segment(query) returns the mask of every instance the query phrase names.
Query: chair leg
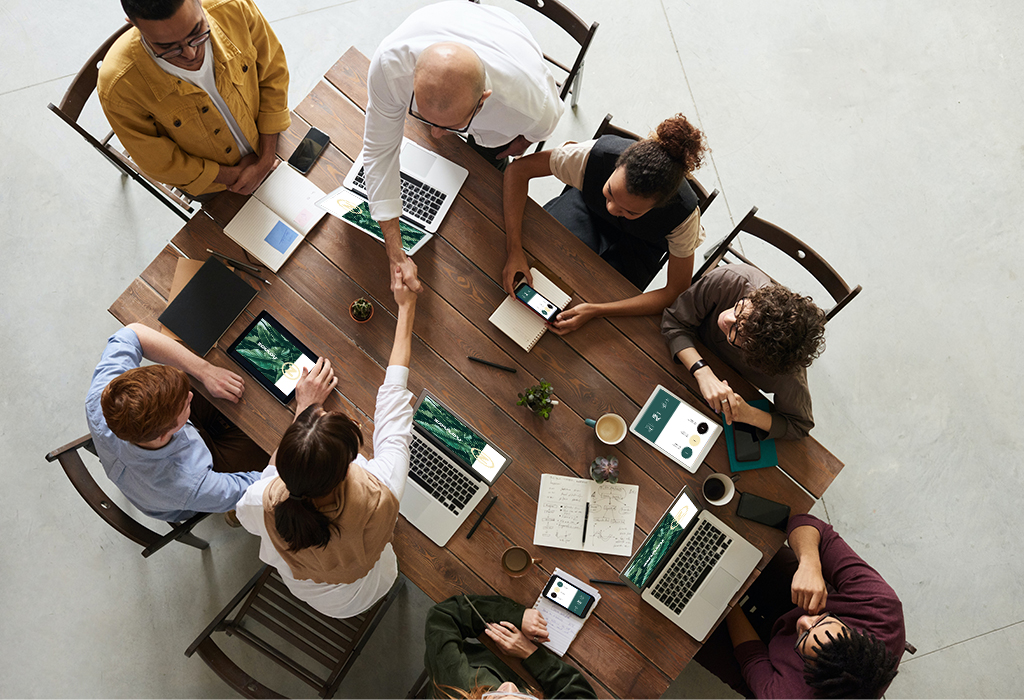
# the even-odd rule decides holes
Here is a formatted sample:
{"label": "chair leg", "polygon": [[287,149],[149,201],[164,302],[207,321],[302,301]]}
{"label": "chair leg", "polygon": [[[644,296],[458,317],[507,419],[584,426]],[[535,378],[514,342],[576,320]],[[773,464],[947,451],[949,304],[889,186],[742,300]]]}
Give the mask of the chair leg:
{"label": "chair leg", "polygon": [[571,95],[570,106],[574,111],[577,107],[579,95],[581,89],[582,81],[585,65],[585,60],[580,65],[579,69],[574,79],[572,87],[570,89]]}
{"label": "chair leg", "polygon": [[142,551],[142,557],[147,558],[157,551],[171,542],[176,540],[199,549],[204,550],[209,548],[209,543],[192,534],[191,531],[195,526],[209,515],[208,513],[199,513],[183,523],[174,525],[171,531],[154,542]]}

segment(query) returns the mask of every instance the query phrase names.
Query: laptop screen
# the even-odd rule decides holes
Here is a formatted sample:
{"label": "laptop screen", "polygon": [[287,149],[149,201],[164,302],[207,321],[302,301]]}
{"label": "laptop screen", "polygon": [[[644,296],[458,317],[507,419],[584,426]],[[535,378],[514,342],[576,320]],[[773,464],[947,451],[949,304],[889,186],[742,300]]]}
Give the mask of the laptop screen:
{"label": "laptop screen", "polygon": [[430,394],[425,392],[413,416],[415,424],[466,466],[470,468],[489,484],[492,484],[508,461],[507,457],[481,437],[471,428]]}
{"label": "laptop screen", "polygon": [[636,590],[643,590],[658,572],[663,561],[672,555],[678,542],[698,515],[701,509],[692,498],[690,492],[685,488],[669,508],[655,529],[651,532],[623,570],[621,576],[631,582]]}

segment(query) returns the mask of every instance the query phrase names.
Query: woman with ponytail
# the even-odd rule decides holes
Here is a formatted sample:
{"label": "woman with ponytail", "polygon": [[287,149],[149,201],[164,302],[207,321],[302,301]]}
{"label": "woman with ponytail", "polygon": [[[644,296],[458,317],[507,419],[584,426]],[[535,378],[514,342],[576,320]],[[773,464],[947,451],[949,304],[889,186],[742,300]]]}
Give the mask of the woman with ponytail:
{"label": "woman with ponytail", "polygon": [[235,508],[239,521],[250,532],[261,537],[260,560],[276,568],[293,594],[324,614],[340,618],[358,615],[373,606],[391,587],[398,575],[397,560],[390,544],[408,474],[412,419],[411,395],[407,387],[416,296],[405,284],[399,269],[394,268],[392,287],[399,310],[394,343],[384,382],[377,394],[373,440],[373,459],[368,460],[358,453],[363,440],[359,424],[340,411],[325,411],[322,405],[338,382],[328,360],[321,358],[312,370],[304,372],[296,387],[296,418],[284,434],[260,480],[250,486]]}
{"label": "woman with ponytail", "polygon": [[624,299],[580,304],[561,312],[552,329],[561,335],[577,329],[592,318],[659,314],[689,286],[693,270],[693,253],[703,240],[697,197],[685,178],[700,166],[706,147],[702,133],[681,114],[663,121],[649,138],[637,141],[610,135],[582,143],[573,143],[518,159],[504,172],[504,213],[508,255],[503,274],[503,286],[511,294],[519,274],[533,282],[521,241],[523,216],[530,179],[553,175],[568,185],[563,193],[544,206],[556,219],[642,291],[659,271],[664,254],[668,252],[668,281],[664,288]]}

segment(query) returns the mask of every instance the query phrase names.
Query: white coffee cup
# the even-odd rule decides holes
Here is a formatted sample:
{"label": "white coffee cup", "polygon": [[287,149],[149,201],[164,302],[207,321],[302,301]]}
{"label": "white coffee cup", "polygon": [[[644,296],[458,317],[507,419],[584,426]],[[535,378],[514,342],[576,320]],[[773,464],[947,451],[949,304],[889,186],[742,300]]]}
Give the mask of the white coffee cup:
{"label": "white coffee cup", "polygon": [[[733,497],[736,491],[733,478],[723,474],[714,473],[706,478],[702,487],[702,494],[707,502],[711,505],[718,506],[722,506],[728,504]],[[712,485],[711,488],[713,493],[721,491],[721,495],[716,499],[709,498],[708,490],[709,486],[713,481],[721,484],[720,488],[716,485]]]}
{"label": "white coffee cup", "polygon": [[621,442],[625,437],[627,430],[627,425],[624,419],[619,415],[612,413],[608,413],[603,415],[595,421],[591,419],[586,419],[586,424],[595,428],[595,432],[599,440],[608,445],[615,445]]}

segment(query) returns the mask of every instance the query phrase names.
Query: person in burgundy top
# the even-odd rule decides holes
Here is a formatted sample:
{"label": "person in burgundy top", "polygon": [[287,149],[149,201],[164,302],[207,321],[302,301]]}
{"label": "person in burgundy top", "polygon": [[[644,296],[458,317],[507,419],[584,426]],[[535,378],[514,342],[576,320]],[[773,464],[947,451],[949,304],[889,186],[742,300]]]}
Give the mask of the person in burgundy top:
{"label": "person in burgundy top", "polygon": [[[788,528],[790,547],[783,547],[749,590],[749,599],[733,609],[695,658],[738,692],[755,698],[880,697],[895,675],[906,642],[902,604],[892,588],[844,542],[831,526],[813,516],[805,514],[791,517]],[[727,653],[731,642],[734,654]]]}

